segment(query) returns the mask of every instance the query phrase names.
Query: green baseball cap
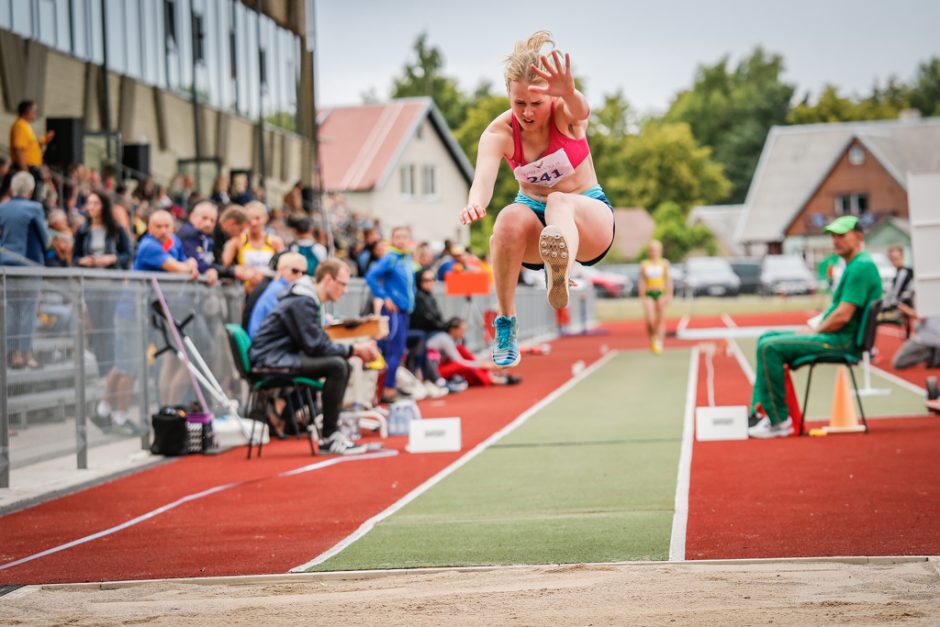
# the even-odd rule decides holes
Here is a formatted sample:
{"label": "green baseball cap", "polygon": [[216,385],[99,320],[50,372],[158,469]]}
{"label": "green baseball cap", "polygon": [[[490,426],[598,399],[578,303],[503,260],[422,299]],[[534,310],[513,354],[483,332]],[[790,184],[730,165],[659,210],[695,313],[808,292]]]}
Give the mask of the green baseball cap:
{"label": "green baseball cap", "polygon": [[862,228],[857,216],[842,216],[836,219],[824,228],[825,231],[836,234],[844,234],[852,230],[855,230],[861,232]]}

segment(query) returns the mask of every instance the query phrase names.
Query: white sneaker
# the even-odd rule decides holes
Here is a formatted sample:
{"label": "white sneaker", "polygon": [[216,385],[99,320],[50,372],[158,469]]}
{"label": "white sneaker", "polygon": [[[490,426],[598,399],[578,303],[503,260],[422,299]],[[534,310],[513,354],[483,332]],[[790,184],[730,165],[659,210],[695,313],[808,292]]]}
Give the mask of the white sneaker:
{"label": "white sneaker", "polygon": [[428,393],[428,396],[433,399],[440,398],[449,394],[449,391],[445,388],[440,387],[432,382],[428,381],[424,381],[424,385]]}
{"label": "white sneaker", "polygon": [[754,438],[765,439],[790,436],[793,432],[793,424],[790,417],[783,421],[775,425],[771,423],[769,417],[765,416],[760,419],[756,425],[748,429],[748,435]]}
{"label": "white sneaker", "polygon": [[365,453],[369,448],[365,445],[357,445],[351,440],[341,431],[337,430],[328,437],[320,441],[320,451],[325,454],[346,455],[353,455]]}
{"label": "white sneaker", "polygon": [[110,418],[112,411],[112,407],[108,402],[104,400],[100,400],[97,404],[96,409],[97,415],[103,418]]}

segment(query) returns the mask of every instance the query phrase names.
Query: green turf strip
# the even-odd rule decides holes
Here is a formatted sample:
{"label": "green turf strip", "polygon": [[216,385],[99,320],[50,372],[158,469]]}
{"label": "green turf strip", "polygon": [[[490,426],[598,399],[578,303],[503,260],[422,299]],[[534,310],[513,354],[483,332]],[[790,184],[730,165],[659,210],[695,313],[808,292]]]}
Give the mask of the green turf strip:
{"label": "green turf strip", "polygon": [[[879,375],[873,370],[871,376],[871,388],[890,390],[890,394],[863,396],[862,403],[866,417],[905,416],[926,414],[923,397],[906,388],[889,381]],[[814,368],[809,400],[809,420],[828,420],[830,416],[837,368],[835,365],[821,365]],[[752,368],[756,368],[756,338],[744,338],[736,340]],[[796,370],[793,374],[794,386],[801,404],[804,396],[809,370],[808,366]],[[865,386],[863,369],[860,364],[854,368],[857,384],[861,389]],[[750,393],[746,397],[749,402]]]}
{"label": "green turf strip", "polygon": [[675,350],[655,358],[644,352],[622,353],[459,470],[376,527],[366,536],[312,571],[466,565],[568,563],[668,558],[689,363],[689,351]]}

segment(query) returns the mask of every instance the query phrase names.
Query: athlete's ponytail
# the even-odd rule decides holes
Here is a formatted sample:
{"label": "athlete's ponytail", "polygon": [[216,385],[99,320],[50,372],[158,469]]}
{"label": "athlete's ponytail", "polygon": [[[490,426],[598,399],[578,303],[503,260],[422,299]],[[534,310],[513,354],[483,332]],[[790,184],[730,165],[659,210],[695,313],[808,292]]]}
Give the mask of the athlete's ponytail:
{"label": "athlete's ponytail", "polygon": [[507,90],[511,81],[543,82],[543,79],[532,71],[531,66],[535,66],[542,70],[546,70],[541,61],[541,48],[547,43],[553,46],[555,42],[551,39],[551,35],[548,31],[540,30],[531,35],[526,41],[517,41],[514,47],[514,52],[506,57],[506,63],[505,78]]}

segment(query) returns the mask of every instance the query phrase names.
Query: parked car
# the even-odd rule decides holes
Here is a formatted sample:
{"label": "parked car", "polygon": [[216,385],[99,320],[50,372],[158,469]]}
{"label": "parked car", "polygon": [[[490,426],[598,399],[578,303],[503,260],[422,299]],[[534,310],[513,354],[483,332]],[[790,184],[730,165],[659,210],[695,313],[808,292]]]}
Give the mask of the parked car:
{"label": "parked car", "polygon": [[740,280],[740,286],[739,293],[746,294],[755,294],[759,292],[761,284],[761,260],[757,258],[733,258],[729,260],[732,269]]}
{"label": "parked car", "polygon": [[576,280],[584,280],[589,281],[594,288],[598,297],[611,298],[618,298],[623,297],[629,293],[631,288],[631,282],[626,276],[619,274],[601,270],[592,266],[584,267],[586,266],[575,265],[572,274],[572,278]]}
{"label": "parked car", "polygon": [[701,295],[724,296],[733,296],[738,294],[741,282],[725,258],[715,257],[699,257],[686,260],[683,293],[688,297]]}
{"label": "parked car", "polygon": [[761,267],[760,280],[760,292],[764,295],[781,294],[786,295],[815,293],[817,285],[817,280],[800,255],[767,255],[763,260]]}
{"label": "parked car", "polygon": [[617,274],[627,278],[629,287],[628,296],[638,296],[640,265],[636,263],[622,264],[618,263],[616,264],[605,264],[597,268],[602,271]]}
{"label": "parked car", "polygon": [[[886,292],[889,290],[896,274],[897,270],[884,253],[876,252],[869,252],[870,257],[878,268],[881,277],[883,288]],[[845,267],[845,261],[840,258],[832,270],[832,288],[834,291],[840,280]]]}

